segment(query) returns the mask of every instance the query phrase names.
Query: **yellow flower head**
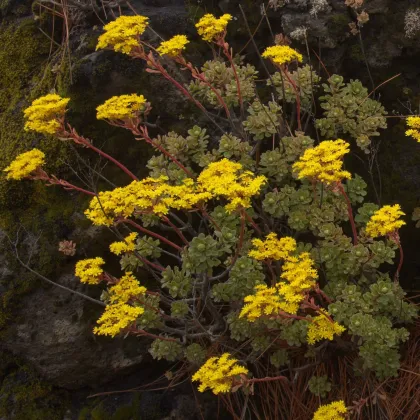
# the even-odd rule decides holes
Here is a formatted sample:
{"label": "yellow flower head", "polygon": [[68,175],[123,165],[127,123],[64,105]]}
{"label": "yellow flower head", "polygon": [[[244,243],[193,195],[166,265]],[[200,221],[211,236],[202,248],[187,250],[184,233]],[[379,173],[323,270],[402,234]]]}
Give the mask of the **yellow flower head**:
{"label": "yellow flower head", "polygon": [[225,353],[220,357],[213,357],[207,360],[203,366],[192,376],[192,381],[199,381],[200,383],[198,388],[201,393],[208,389],[212,390],[213,394],[225,393],[229,392],[233,385],[234,379],[240,375],[247,375],[249,371],[244,367],[238,364],[238,360],[234,358],[233,359],[229,353]]}
{"label": "yellow flower head", "polygon": [[91,285],[98,284],[101,280],[101,275],[103,274],[103,270],[101,267],[105,262],[101,257],[95,257],[97,258],[87,259],[81,260],[77,262],[75,270],[75,275],[79,277],[82,283],[93,284]]}
{"label": "yellow flower head", "polygon": [[[259,318],[265,316],[277,315],[280,312],[285,312],[291,314],[296,314],[302,301],[304,300],[306,294],[315,286],[318,275],[317,271],[314,267],[314,263],[309,253],[302,253],[296,257],[291,255],[283,250],[280,250],[281,258],[285,260],[281,277],[282,281],[278,282],[275,286],[270,288],[265,285],[259,285],[255,287],[255,293],[244,298],[245,305],[240,313],[240,317],[246,317],[248,321],[253,322]],[[295,246],[290,248],[292,253],[296,247],[296,243],[290,243]]]}
{"label": "yellow flower head", "polygon": [[288,46],[284,45],[275,45],[268,48],[263,52],[262,57],[269,59],[274,63],[280,65],[286,64],[292,61],[296,60],[301,63],[303,59],[302,55],[295,50]]}
{"label": "yellow flower head", "polygon": [[347,409],[344,403],[341,399],[340,401],[335,401],[329,404],[325,405],[321,405],[314,414],[313,420],[345,420],[345,414],[347,413]]}
{"label": "yellow flower head", "polygon": [[408,136],[412,136],[413,138],[419,142],[420,142],[420,116],[409,116],[406,121],[408,126],[410,129],[406,131],[406,135]]}
{"label": "yellow flower head", "polygon": [[220,18],[216,18],[213,14],[205,14],[199,21],[195,26],[197,27],[198,33],[202,38],[205,41],[211,42],[217,40],[225,34],[227,25],[232,18],[231,14],[223,14]]}
{"label": "yellow flower head", "polygon": [[340,182],[345,178],[350,180],[351,176],[350,172],[342,170],[343,162],[343,158],[345,154],[349,153],[349,144],[343,140],[339,139],[334,141],[330,140],[324,141],[317,146],[312,148],[306,149],[304,153],[293,166],[293,170],[298,173],[298,179],[306,178],[328,184]]}
{"label": "yellow flower head", "polygon": [[157,49],[160,55],[167,55],[173,57],[179,56],[184,49],[185,49],[186,45],[190,42],[185,35],[176,35],[167,41],[163,41]]}
{"label": "yellow flower head", "polygon": [[99,326],[93,329],[94,334],[114,337],[136,321],[138,317],[144,313],[144,309],[141,307],[134,307],[124,303],[117,303],[115,304],[107,305],[103,314],[97,322]]}
{"label": "yellow flower head", "polygon": [[127,272],[118,282],[118,283],[109,288],[110,301],[112,304],[121,303],[127,303],[131,300],[142,296],[146,293],[147,289],[139,284],[138,280],[132,275],[132,272]]}
{"label": "yellow flower head", "polygon": [[293,238],[289,237],[283,237],[277,240],[277,234],[273,233],[268,234],[265,240],[255,239],[251,241],[255,249],[249,251],[248,255],[253,258],[257,260],[267,260],[265,259],[278,260],[285,259],[289,254],[296,250],[296,242]]}
{"label": "yellow flower head", "polygon": [[31,105],[23,111],[26,121],[24,128],[27,131],[32,130],[44,134],[56,134],[60,127],[59,119],[61,119],[65,114],[67,105],[70,99],[68,98],[63,98],[56,94],[48,94],[33,101]]}
{"label": "yellow flower head", "polygon": [[121,52],[125,54],[130,54],[133,49],[140,46],[140,35],[142,35],[148,26],[148,18],[143,16],[120,16],[115,21],[111,22],[104,26],[105,31],[98,39],[98,43],[95,50],[110,48],[117,52]]}
{"label": "yellow flower head", "polygon": [[97,107],[97,119],[114,120],[125,120],[137,117],[138,113],[143,109],[146,102],[146,98],[142,95],[132,94],[130,95],[125,95],[115,96],[109,99],[103,104]]}
{"label": "yellow flower head", "polygon": [[304,300],[305,294],[309,292],[316,284],[318,278],[318,274],[313,261],[310,257],[310,253],[304,252],[295,257],[296,256],[288,256],[284,264],[283,263],[281,278],[287,281],[280,281],[277,285],[278,292],[284,302],[283,309],[286,312],[296,314],[299,308],[299,304]]}
{"label": "yellow flower head", "polygon": [[336,322],[333,322],[326,316],[330,314],[324,310],[322,314],[311,319],[308,329],[307,336],[307,340],[308,344],[312,345],[319,341],[326,339],[331,341],[334,339],[334,335],[341,335],[345,331],[345,327],[342,326]]}
{"label": "yellow flower head", "polygon": [[9,166],[4,169],[5,172],[8,172],[7,179],[20,180],[28,176],[37,169],[44,164],[44,160],[45,156],[43,152],[35,148],[30,151],[23,153],[19,155],[11,162]]}
{"label": "yellow flower head", "polygon": [[380,209],[374,212],[367,224],[366,228],[366,232],[369,237],[375,238],[381,236],[385,236],[392,233],[396,231],[401,227],[406,224],[400,217],[406,215],[401,210],[400,204],[396,204],[392,206],[388,205],[384,206]]}
{"label": "yellow flower head", "polygon": [[202,171],[197,180],[199,188],[204,192],[210,193],[214,197],[225,198],[230,202],[226,205],[226,209],[229,213],[240,208],[249,208],[251,205],[251,197],[259,194],[260,190],[267,180],[265,176],[255,176],[251,171],[243,171],[240,163],[234,162],[224,158],[220,161],[212,163]]}
{"label": "yellow flower head", "polygon": [[133,232],[123,239],[125,241],[115,242],[110,245],[110,251],[116,255],[121,255],[119,254],[128,252],[136,250],[135,249],[135,241],[138,235],[136,232]]}
{"label": "yellow flower head", "polygon": [[239,316],[240,318],[245,317],[249,322],[253,322],[264,316],[269,316],[278,314],[282,309],[282,301],[279,296],[275,287],[269,287],[266,285],[255,286],[255,294],[246,296],[244,299],[245,304],[241,311]]}
{"label": "yellow flower head", "polygon": [[198,203],[212,198],[211,193],[204,191],[198,191],[196,185],[192,179],[184,179],[182,184],[174,186],[168,184],[168,179],[164,176],[157,178],[146,178],[140,181],[134,181],[126,187],[119,187],[111,191],[100,192],[98,196],[92,199],[85,214],[95,225],[103,225],[110,226],[116,217],[131,217],[135,212],[142,213],[152,213],[160,216],[168,213],[170,209],[182,210],[180,209],[190,210]]}

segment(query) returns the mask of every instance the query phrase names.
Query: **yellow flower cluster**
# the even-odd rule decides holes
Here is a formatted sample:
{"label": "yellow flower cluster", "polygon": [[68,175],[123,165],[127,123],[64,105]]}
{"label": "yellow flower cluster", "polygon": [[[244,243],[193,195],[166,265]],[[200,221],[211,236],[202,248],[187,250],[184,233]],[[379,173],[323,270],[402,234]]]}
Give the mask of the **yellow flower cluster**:
{"label": "yellow flower cluster", "polygon": [[134,307],[124,303],[118,303],[111,305],[107,305],[103,314],[97,322],[99,326],[94,328],[94,334],[109,336],[113,337],[132,324],[136,321],[138,317],[144,313],[144,309],[141,307]]}
{"label": "yellow flower cluster", "polygon": [[331,341],[334,339],[334,335],[341,335],[345,331],[345,327],[342,326],[336,322],[333,322],[326,316],[330,314],[327,311],[323,310],[321,315],[312,318],[308,328],[307,336],[307,340],[308,344],[314,344],[319,341],[326,339]]}
{"label": "yellow flower cluster", "polygon": [[176,35],[167,41],[163,41],[157,49],[158,53],[161,55],[167,55],[173,57],[179,56],[184,49],[185,49],[186,45],[190,42],[185,35]]}
{"label": "yellow flower cluster", "polygon": [[96,225],[111,225],[116,217],[128,217],[132,216],[134,212],[153,213],[158,215],[167,214],[171,208],[188,210],[192,208],[199,202],[211,198],[210,194],[202,191],[198,191],[192,179],[184,179],[182,184],[177,186],[172,186],[167,183],[168,177],[162,176],[159,178],[147,178],[140,181],[134,181],[125,187],[120,187],[113,190],[99,193],[98,197],[94,197],[91,201],[89,207],[85,212],[86,216]]}
{"label": "yellow flower cluster", "polygon": [[128,236],[124,238],[124,241],[115,242],[110,245],[110,251],[116,255],[136,250],[135,249],[135,241],[138,235],[136,232],[131,232]]}
{"label": "yellow flower cluster", "polygon": [[343,158],[345,154],[349,153],[349,144],[343,140],[339,139],[334,141],[330,140],[324,141],[317,146],[312,148],[306,149],[304,153],[293,166],[293,170],[298,173],[298,179],[307,178],[314,181],[318,181],[327,184],[339,182],[345,178],[350,179],[351,175],[349,172],[342,169],[343,163]]}
{"label": "yellow flower cluster", "polygon": [[245,304],[241,311],[239,316],[240,318],[245,317],[250,322],[254,322],[258,319],[264,316],[276,315],[283,310],[282,307],[283,303],[279,295],[276,287],[269,287],[266,285],[257,285],[255,288],[255,294],[246,296],[244,299]]}
{"label": "yellow flower cluster", "polygon": [[145,294],[147,290],[144,286],[140,286],[138,281],[132,274],[132,272],[126,272],[126,273],[118,282],[118,283],[109,288],[110,302],[113,304],[124,303],[128,303],[131,299],[136,298]]}
{"label": "yellow flower cluster", "polygon": [[303,299],[305,294],[314,287],[318,278],[317,270],[314,267],[314,263],[308,252],[304,252],[297,256],[288,256],[282,268],[283,271],[280,277],[286,281],[279,282],[277,285],[278,292],[284,301],[283,308],[284,311],[292,314],[296,314]]}
{"label": "yellow flower cluster", "polygon": [[75,270],[75,275],[80,277],[82,283],[93,284],[91,285],[98,284],[101,280],[100,276],[104,273],[101,267],[105,262],[101,257],[95,257],[97,258],[87,259],[81,260],[77,262]]}
{"label": "yellow flower cluster", "polygon": [[345,405],[344,401],[340,400],[341,401],[335,401],[329,404],[325,405],[321,405],[314,414],[313,420],[345,420],[345,414],[347,413],[347,409]]}
{"label": "yellow flower cluster", "polygon": [[406,224],[400,217],[406,215],[401,210],[400,205],[396,204],[392,206],[388,205],[384,206],[380,209],[374,212],[367,224],[366,230],[367,235],[373,238],[386,235],[392,233],[396,231],[401,227]]}
{"label": "yellow flower cluster", "polygon": [[107,120],[126,120],[131,118],[135,118],[138,114],[143,108],[146,102],[144,95],[131,94],[129,95],[125,95],[115,96],[108,99],[105,103],[101,105],[96,108],[97,112],[97,119],[100,120],[104,119]]}
{"label": "yellow flower cluster", "polygon": [[209,192],[213,198],[226,198],[229,202],[225,207],[228,212],[236,211],[239,208],[247,208],[251,206],[251,197],[258,194],[260,190],[267,180],[265,176],[255,176],[251,171],[242,171],[242,164],[230,161],[225,158],[220,161],[209,164],[207,168],[202,171],[198,178],[199,188],[204,191]]}
{"label": "yellow flower cluster", "polygon": [[288,46],[284,45],[275,45],[268,48],[263,52],[262,57],[269,59],[274,63],[280,65],[286,64],[292,61],[296,60],[301,63],[303,59],[302,55],[295,50]]}
{"label": "yellow flower cluster", "polygon": [[411,128],[404,133],[408,136],[412,136],[413,138],[419,142],[420,142],[420,116],[411,116],[407,118],[407,125]]}
{"label": "yellow flower cluster", "polygon": [[105,31],[98,39],[96,50],[110,48],[117,52],[121,52],[125,54],[130,54],[134,48],[139,47],[140,43],[139,37],[144,33],[148,25],[148,18],[143,16],[137,15],[139,16],[120,16],[114,21],[104,26]]}
{"label": "yellow flower cluster", "polygon": [[298,312],[300,303],[304,300],[304,296],[309,290],[313,288],[318,277],[313,261],[310,257],[309,253],[302,253],[298,256],[286,255],[281,276],[285,281],[280,281],[273,287],[268,288],[266,285],[259,285],[255,287],[255,294],[244,297],[245,304],[240,314],[240,317],[246,317],[248,321],[253,322],[263,316],[276,315],[281,311],[293,314]]}
{"label": "yellow flower cluster", "polygon": [[9,166],[4,169],[4,172],[8,172],[7,179],[20,180],[28,176],[37,169],[44,164],[45,154],[41,151],[35,148],[30,151],[23,153],[19,155],[11,162]]}
{"label": "yellow flower cluster", "polygon": [[196,26],[198,33],[204,41],[210,42],[216,40],[225,34],[226,28],[228,23],[233,17],[229,14],[223,14],[220,18],[216,18],[213,14],[205,14],[199,21],[195,26]]}
{"label": "yellow flower cluster", "polygon": [[293,238],[289,237],[283,237],[278,240],[276,233],[272,232],[267,235],[264,241],[257,239],[252,240],[253,245],[256,249],[249,251],[248,255],[253,258],[257,260],[279,260],[284,259],[292,252],[296,250],[296,242]]}
{"label": "yellow flower cluster", "polygon": [[226,393],[231,390],[235,377],[242,375],[247,375],[249,371],[244,367],[238,364],[238,360],[234,358],[233,359],[229,353],[225,353],[219,357],[213,357],[207,360],[203,366],[192,376],[192,381],[199,381],[200,383],[198,388],[201,393],[208,389],[212,390],[213,394]]}
{"label": "yellow flower cluster", "polygon": [[131,217],[135,212],[152,213],[159,215],[167,214],[170,209],[183,210],[190,210],[199,203],[214,198],[226,198],[229,202],[226,206],[227,211],[232,211],[240,207],[251,207],[251,196],[258,194],[261,187],[267,180],[264,176],[254,176],[252,172],[241,172],[243,165],[224,159],[219,162],[211,163],[199,176],[197,182],[189,178],[183,180],[181,185],[169,185],[167,177],[163,176],[159,178],[147,178],[140,181],[134,181],[126,187],[120,187],[110,191],[102,192],[91,200],[89,207],[85,212],[86,216],[96,225],[111,225],[116,217]]}
{"label": "yellow flower cluster", "polygon": [[44,134],[56,134],[60,127],[60,124],[58,120],[64,116],[69,99],[70,98],[63,98],[56,94],[48,94],[33,101],[31,105],[24,110],[24,115],[27,120],[24,127],[26,131],[32,130]]}
{"label": "yellow flower cluster", "polygon": [[110,304],[106,306],[105,311],[97,322],[100,325],[94,328],[94,333],[98,335],[108,335],[113,337],[119,333],[135,321],[138,317],[144,313],[144,308],[139,306],[132,306],[127,303],[132,300],[144,295],[147,289],[139,284],[138,280],[133,276],[131,272],[127,272],[116,284],[108,289]]}

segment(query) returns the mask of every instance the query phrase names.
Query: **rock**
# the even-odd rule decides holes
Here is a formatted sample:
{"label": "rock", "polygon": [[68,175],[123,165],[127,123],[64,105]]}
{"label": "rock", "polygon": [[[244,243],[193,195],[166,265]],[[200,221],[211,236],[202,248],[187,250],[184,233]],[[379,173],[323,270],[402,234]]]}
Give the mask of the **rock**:
{"label": "rock", "polygon": [[[98,338],[94,336],[92,331],[95,321],[102,311],[102,307],[75,295],[55,287],[44,288],[40,287],[28,296],[23,297],[14,325],[8,328],[6,337],[2,338],[1,347],[8,350],[16,356],[24,358],[43,378],[52,384],[65,388],[72,389],[87,386],[95,386],[108,381],[118,375],[129,372],[140,365],[147,350],[146,342],[138,339],[114,339]],[[65,274],[58,279],[58,283],[83,292],[83,287],[73,275]]]}

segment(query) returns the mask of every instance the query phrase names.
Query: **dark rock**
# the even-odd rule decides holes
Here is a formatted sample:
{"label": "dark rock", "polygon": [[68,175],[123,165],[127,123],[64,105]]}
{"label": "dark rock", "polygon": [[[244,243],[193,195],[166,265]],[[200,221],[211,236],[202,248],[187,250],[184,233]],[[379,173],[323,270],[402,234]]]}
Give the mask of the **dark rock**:
{"label": "dark rock", "polygon": [[[66,388],[78,388],[86,386],[95,386],[108,381],[117,375],[128,372],[139,366],[147,349],[145,341],[134,339],[116,339],[112,340],[94,337],[92,330],[95,322],[104,308],[58,288],[50,287],[45,289],[39,288],[28,296],[23,297],[21,304],[14,323],[7,331],[6,337],[2,338],[1,347],[26,360],[46,380],[55,385]],[[78,280],[71,274],[60,276],[58,283],[73,289],[84,290]]]}

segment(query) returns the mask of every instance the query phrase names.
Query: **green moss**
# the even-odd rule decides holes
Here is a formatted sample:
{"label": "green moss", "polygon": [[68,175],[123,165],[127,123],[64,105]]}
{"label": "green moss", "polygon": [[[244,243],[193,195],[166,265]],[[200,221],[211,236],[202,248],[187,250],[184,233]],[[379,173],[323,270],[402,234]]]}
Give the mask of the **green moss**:
{"label": "green moss", "polygon": [[[35,147],[45,151],[47,163],[45,168],[48,172],[64,178],[63,161],[69,161],[68,145],[52,138],[46,138],[33,133],[24,131],[23,109],[35,98],[48,92],[54,84],[55,76],[51,71],[48,61],[50,50],[50,41],[40,32],[36,22],[29,18],[25,18],[17,22],[4,20],[0,26],[0,104],[0,147],[2,151],[0,158],[0,172],[17,154]],[[55,188],[46,188],[41,182],[17,181],[9,181],[0,173],[0,229],[12,235],[16,232],[17,228],[22,225],[31,232],[42,232],[39,245],[39,253],[32,266],[46,276],[57,271],[59,260],[56,256],[56,243],[62,232],[68,230],[71,213],[75,211],[75,204],[67,193]],[[12,318],[14,304],[20,297],[38,285],[34,276],[25,272],[16,264],[12,254],[5,247],[1,254],[7,254],[8,267],[16,274],[4,284],[6,291],[0,298],[0,331]]]}
{"label": "green moss", "polygon": [[120,406],[116,408],[109,406],[109,400],[104,400],[99,402],[95,400],[88,405],[82,408],[78,416],[78,420],[134,420],[132,419],[140,420],[142,419],[141,400],[139,394],[135,394],[129,403]]}
{"label": "green moss", "polygon": [[67,392],[55,389],[45,383],[37,376],[35,372],[8,353],[1,353],[0,357],[2,364],[0,371],[0,418],[24,420],[61,420],[68,405],[68,397]]}

